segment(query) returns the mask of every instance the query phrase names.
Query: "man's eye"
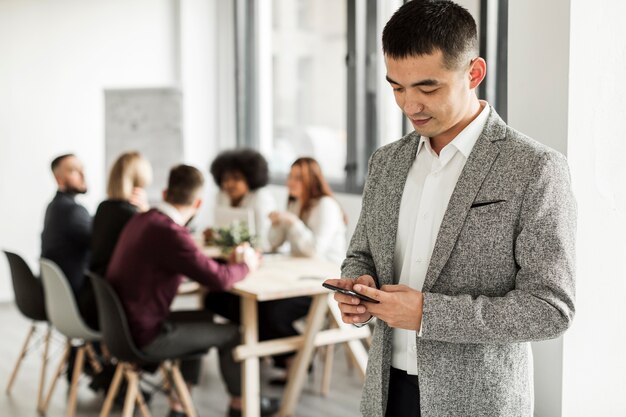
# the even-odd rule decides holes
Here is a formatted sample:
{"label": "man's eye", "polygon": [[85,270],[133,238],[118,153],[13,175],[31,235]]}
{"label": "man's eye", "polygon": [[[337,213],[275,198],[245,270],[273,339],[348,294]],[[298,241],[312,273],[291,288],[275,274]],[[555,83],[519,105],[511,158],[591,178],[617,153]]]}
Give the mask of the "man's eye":
{"label": "man's eye", "polygon": [[404,91],[404,88],[400,87],[397,87],[393,88],[393,91],[396,92],[400,92]]}
{"label": "man's eye", "polygon": [[435,89],[431,90],[422,90],[423,93],[428,95],[431,94],[432,94],[439,90],[438,89]]}

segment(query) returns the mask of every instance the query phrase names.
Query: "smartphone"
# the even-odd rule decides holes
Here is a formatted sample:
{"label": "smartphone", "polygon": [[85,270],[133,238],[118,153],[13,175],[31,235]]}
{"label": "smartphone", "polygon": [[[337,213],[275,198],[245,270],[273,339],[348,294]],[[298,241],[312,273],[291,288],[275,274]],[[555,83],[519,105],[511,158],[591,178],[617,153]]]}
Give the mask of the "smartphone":
{"label": "smartphone", "polygon": [[325,283],[322,284],[325,288],[339,292],[346,295],[354,296],[364,301],[370,302],[373,303],[379,303],[379,301],[371,298],[362,294],[356,293],[355,291],[346,289],[329,284]]}

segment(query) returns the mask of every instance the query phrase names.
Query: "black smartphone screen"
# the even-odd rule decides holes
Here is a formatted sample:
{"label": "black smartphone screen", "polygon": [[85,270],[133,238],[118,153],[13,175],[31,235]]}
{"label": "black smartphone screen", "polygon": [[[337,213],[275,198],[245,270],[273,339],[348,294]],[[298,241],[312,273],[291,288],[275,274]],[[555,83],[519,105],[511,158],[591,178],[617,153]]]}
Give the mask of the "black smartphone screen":
{"label": "black smartphone screen", "polygon": [[339,292],[346,295],[354,296],[364,301],[375,303],[379,303],[379,301],[369,297],[362,294],[356,293],[355,291],[346,289],[329,284],[325,283],[322,283],[323,287]]}

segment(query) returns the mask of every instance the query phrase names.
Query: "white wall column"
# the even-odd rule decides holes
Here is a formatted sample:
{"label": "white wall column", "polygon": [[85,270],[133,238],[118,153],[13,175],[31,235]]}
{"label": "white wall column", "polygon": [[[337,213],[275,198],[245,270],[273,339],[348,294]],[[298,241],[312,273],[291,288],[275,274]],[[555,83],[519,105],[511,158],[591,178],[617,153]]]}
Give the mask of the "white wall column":
{"label": "white wall column", "polygon": [[623,123],[626,107],[626,87],[624,76],[626,65],[626,27],[623,18],[626,13],[626,3],[619,0],[606,0],[595,2],[572,0],[569,85],[569,127],[568,152],[579,213],[578,243],[577,314],[572,328],[565,336],[563,354],[563,417],[605,416],[626,416],[626,311],[624,307],[626,294],[626,174],[626,144]]}

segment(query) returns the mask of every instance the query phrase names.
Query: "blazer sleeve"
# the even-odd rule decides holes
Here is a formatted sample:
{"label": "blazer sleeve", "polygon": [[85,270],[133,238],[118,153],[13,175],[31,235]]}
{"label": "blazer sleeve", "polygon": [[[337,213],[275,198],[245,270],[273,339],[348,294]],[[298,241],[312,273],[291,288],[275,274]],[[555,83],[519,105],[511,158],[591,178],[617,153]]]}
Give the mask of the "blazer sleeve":
{"label": "blazer sleeve", "polygon": [[450,296],[436,293],[424,293],[422,337],[426,339],[459,343],[510,343],[541,340],[557,337],[569,327],[574,317],[576,205],[571,189],[569,173],[565,157],[555,153],[547,153],[538,158],[523,198],[519,218],[519,231],[513,249],[518,268],[514,290],[501,297],[473,296],[467,295]]}
{"label": "blazer sleeve", "polygon": [[369,204],[369,200],[373,197],[373,189],[375,188],[376,176],[379,169],[377,159],[380,151],[376,151],[370,158],[368,165],[368,175],[365,185],[363,194],[361,211],[344,260],[341,267],[341,276],[345,278],[357,278],[362,275],[371,275],[378,284],[378,280],[374,261],[369,242],[367,231],[367,217]]}

